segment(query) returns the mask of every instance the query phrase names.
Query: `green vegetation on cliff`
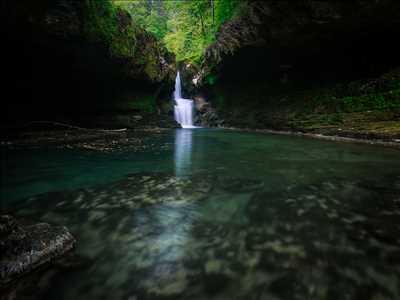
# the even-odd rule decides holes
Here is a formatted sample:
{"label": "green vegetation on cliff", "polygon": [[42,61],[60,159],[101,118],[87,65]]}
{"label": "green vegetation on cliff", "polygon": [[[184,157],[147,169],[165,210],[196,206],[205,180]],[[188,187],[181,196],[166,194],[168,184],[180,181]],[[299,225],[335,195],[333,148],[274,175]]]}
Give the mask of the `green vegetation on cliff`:
{"label": "green vegetation on cliff", "polygon": [[96,40],[103,40],[111,43],[118,32],[117,11],[110,1],[106,0],[85,0],[82,4],[84,23],[83,29],[85,34],[90,38]]}
{"label": "green vegetation on cliff", "polygon": [[211,0],[183,1],[167,1],[129,0],[119,1],[115,0],[114,3],[118,6],[123,8],[129,12],[135,22],[153,34],[164,43],[168,50],[174,53],[178,61],[186,60],[199,63],[204,53],[204,51],[215,39],[219,29],[225,21],[229,20],[238,12],[241,2],[238,0]]}
{"label": "green vegetation on cliff", "polygon": [[[120,70],[129,77],[133,79],[146,80],[153,83],[172,82],[174,77],[173,56],[169,54],[167,50],[159,40],[158,36],[140,26],[140,20],[133,19],[131,15],[123,8],[115,5],[111,0],[86,0],[81,3],[82,13],[82,28],[84,37],[91,41],[102,43],[108,48],[109,54],[112,59],[120,64]],[[154,113],[157,109],[156,99],[160,91],[160,87],[155,87],[151,93],[145,88],[139,86],[133,91],[120,97],[116,97],[111,101],[104,104],[105,108],[112,106],[114,108],[122,111],[127,110],[136,110],[145,113]]]}
{"label": "green vegetation on cliff", "polygon": [[271,93],[271,86],[256,83],[246,86],[228,87],[221,85],[212,87],[215,98],[213,102],[217,109],[219,114],[225,121],[225,125],[244,128],[269,128],[313,131],[324,133],[359,135],[374,135],[400,138],[400,69],[395,69],[375,79],[353,81],[347,84],[340,84],[330,88],[317,88],[288,92],[283,91]]}
{"label": "green vegetation on cliff", "polygon": [[[2,13],[3,45],[5,61],[4,69],[8,76],[5,84],[7,93],[13,94],[3,110],[4,117],[8,123],[20,119],[20,123],[33,119],[48,119],[60,121],[82,115],[152,114],[160,116],[159,103],[170,95],[175,76],[175,58],[156,37],[133,20],[129,13],[113,4],[111,0],[39,0],[35,1],[21,0],[19,1],[6,1]],[[79,122],[85,118],[77,117]]]}
{"label": "green vegetation on cliff", "polygon": [[132,67],[125,70],[131,75],[144,74],[152,81],[160,81],[164,79],[169,70],[162,70],[167,68],[165,57],[167,54],[155,36],[145,30],[124,10],[116,6],[109,0],[84,0],[83,5],[84,21],[83,25],[84,35],[93,40],[102,42],[107,44],[112,57],[126,60]]}

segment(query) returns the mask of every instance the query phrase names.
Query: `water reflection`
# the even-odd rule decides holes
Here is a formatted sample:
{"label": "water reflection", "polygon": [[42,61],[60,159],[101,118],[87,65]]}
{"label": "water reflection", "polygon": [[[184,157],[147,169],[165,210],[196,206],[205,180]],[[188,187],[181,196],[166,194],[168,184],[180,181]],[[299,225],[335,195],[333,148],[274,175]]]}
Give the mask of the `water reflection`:
{"label": "water reflection", "polygon": [[193,131],[190,129],[179,129],[175,131],[175,149],[174,153],[175,167],[175,176],[184,176],[190,174],[192,162],[191,163],[192,155],[192,142],[193,136],[192,138]]}
{"label": "water reflection", "polygon": [[[125,261],[129,261],[128,267],[121,267],[128,272],[144,272],[140,278],[138,278],[136,284],[139,291],[145,291],[157,295],[172,292],[183,292],[187,285],[186,271],[184,264],[187,246],[190,244],[192,225],[196,218],[195,210],[189,205],[157,205],[148,210],[142,211],[138,211],[135,216],[145,213],[146,222],[138,226],[132,227],[133,236],[135,236],[129,244],[129,252],[135,253]],[[126,257],[126,254],[120,252],[120,257]],[[126,245],[128,241],[124,241],[121,246]]]}
{"label": "water reflection", "polygon": [[[134,173],[117,181],[110,180],[108,184],[74,190],[41,194],[20,209],[19,214],[29,219],[67,226],[78,240],[77,254],[90,259],[90,266],[69,274],[62,274],[45,299],[69,300],[78,299],[292,299],[295,294],[297,299],[399,299],[400,231],[400,184],[398,152],[348,144],[337,144],[285,137],[243,134],[218,131],[177,129],[168,142],[175,143],[174,150],[161,157],[169,167],[168,172],[149,172],[160,153],[146,156],[144,171]],[[140,170],[137,159],[129,166]],[[64,160],[65,168],[71,164],[71,160]],[[47,157],[43,155],[41,163],[46,164]],[[98,172],[86,173],[94,178]],[[120,169],[119,163],[113,170]]]}

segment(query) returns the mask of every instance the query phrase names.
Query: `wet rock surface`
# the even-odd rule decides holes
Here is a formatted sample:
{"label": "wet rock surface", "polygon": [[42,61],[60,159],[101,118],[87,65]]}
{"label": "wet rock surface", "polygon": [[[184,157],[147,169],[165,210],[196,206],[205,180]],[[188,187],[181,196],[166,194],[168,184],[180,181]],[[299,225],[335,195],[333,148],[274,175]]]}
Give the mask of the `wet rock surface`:
{"label": "wet rock surface", "polygon": [[61,258],[73,249],[75,244],[75,240],[66,227],[54,226],[45,223],[29,224],[23,224],[13,217],[9,215],[1,215],[0,218],[0,277],[0,288],[5,288],[8,284],[12,283],[20,277],[50,265],[55,261]]}
{"label": "wet rock surface", "polygon": [[[112,184],[68,192],[50,193],[31,198],[18,212],[23,215],[36,217],[48,222],[67,224],[79,239],[78,253],[94,260],[93,264],[81,272],[56,279],[50,292],[56,295],[57,287],[64,286],[66,278],[70,286],[60,298],[69,299],[84,295],[86,299],[106,298],[123,299],[337,299],[396,299],[400,296],[399,282],[400,274],[400,227],[397,221],[400,216],[400,178],[396,176],[386,178],[391,184],[381,184],[373,180],[348,182],[338,178],[312,184],[291,185],[279,193],[273,192],[266,182],[233,176],[214,176],[204,173],[183,178],[164,173],[136,173]],[[52,210],[43,210],[51,205]]]}
{"label": "wet rock surface", "polygon": [[220,126],[225,122],[221,119],[220,119],[216,110],[216,109],[211,106],[211,103],[207,102],[204,98],[199,96],[195,96],[194,101],[196,109],[195,124],[202,127],[218,127]]}
{"label": "wet rock surface", "polygon": [[89,130],[85,129],[81,130],[52,130],[30,131],[19,133],[13,136],[3,137],[0,146],[9,149],[44,149],[48,148],[67,149],[74,149],[101,152],[130,151],[139,151],[149,147],[147,141],[150,139],[160,137],[171,129],[154,127],[145,129],[137,130],[107,131],[109,130]]}

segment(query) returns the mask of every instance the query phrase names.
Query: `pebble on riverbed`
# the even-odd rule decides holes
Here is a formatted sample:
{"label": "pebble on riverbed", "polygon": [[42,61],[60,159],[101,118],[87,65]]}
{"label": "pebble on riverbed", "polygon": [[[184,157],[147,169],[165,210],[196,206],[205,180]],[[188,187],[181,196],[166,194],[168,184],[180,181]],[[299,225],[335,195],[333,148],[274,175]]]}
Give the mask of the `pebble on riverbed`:
{"label": "pebble on riverbed", "polygon": [[[400,210],[397,184],[393,184],[393,190],[373,194],[362,185],[373,186],[373,182],[344,182],[337,180],[309,185],[295,185],[280,194],[272,194],[263,183],[246,179],[209,176],[205,174],[183,178],[164,173],[137,173],[111,184],[73,191],[40,195],[30,202],[25,209],[28,215],[33,214],[49,222],[63,222],[80,235],[82,254],[97,259],[97,264],[87,272],[84,284],[77,283],[77,288],[68,296],[84,295],[88,297],[99,295],[98,282],[104,282],[103,296],[110,298],[117,295],[121,298],[169,299],[180,297],[190,299],[215,299],[219,297],[247,299],[253,297],[273,299],[341,299],[345,289],[351,299],[356,298],[366,290],[370,291],[369,295],[382,295],[383,299],[396,299],[400,292],[398,284],[398,266],[400,262],[400,241],[398,237]],[[350,192],[355,190],[357,194],[348,201]],[[45,209],[51,204],[54,209],[50,212]]]}

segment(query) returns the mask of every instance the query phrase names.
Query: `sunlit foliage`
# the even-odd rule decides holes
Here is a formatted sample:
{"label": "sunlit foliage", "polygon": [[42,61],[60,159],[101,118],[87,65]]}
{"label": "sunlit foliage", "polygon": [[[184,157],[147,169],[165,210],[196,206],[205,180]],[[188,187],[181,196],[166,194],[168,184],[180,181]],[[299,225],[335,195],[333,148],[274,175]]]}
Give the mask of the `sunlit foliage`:
{"label": "sunlit foliage", "polygon": [[159,39],[163,41],[168,49],[175,54],[178,61],[185,60],[196,62],[200,60],[204,50],[208,45],[214,41],[219,28],[226,21],[232,18],[238,12],[241,1],[237,0],[198,0],[194,1],[188,0],[166,1],[168,0],[114,0],[114,4],[122,7],[128,11],[136,23],[155,35]]}

